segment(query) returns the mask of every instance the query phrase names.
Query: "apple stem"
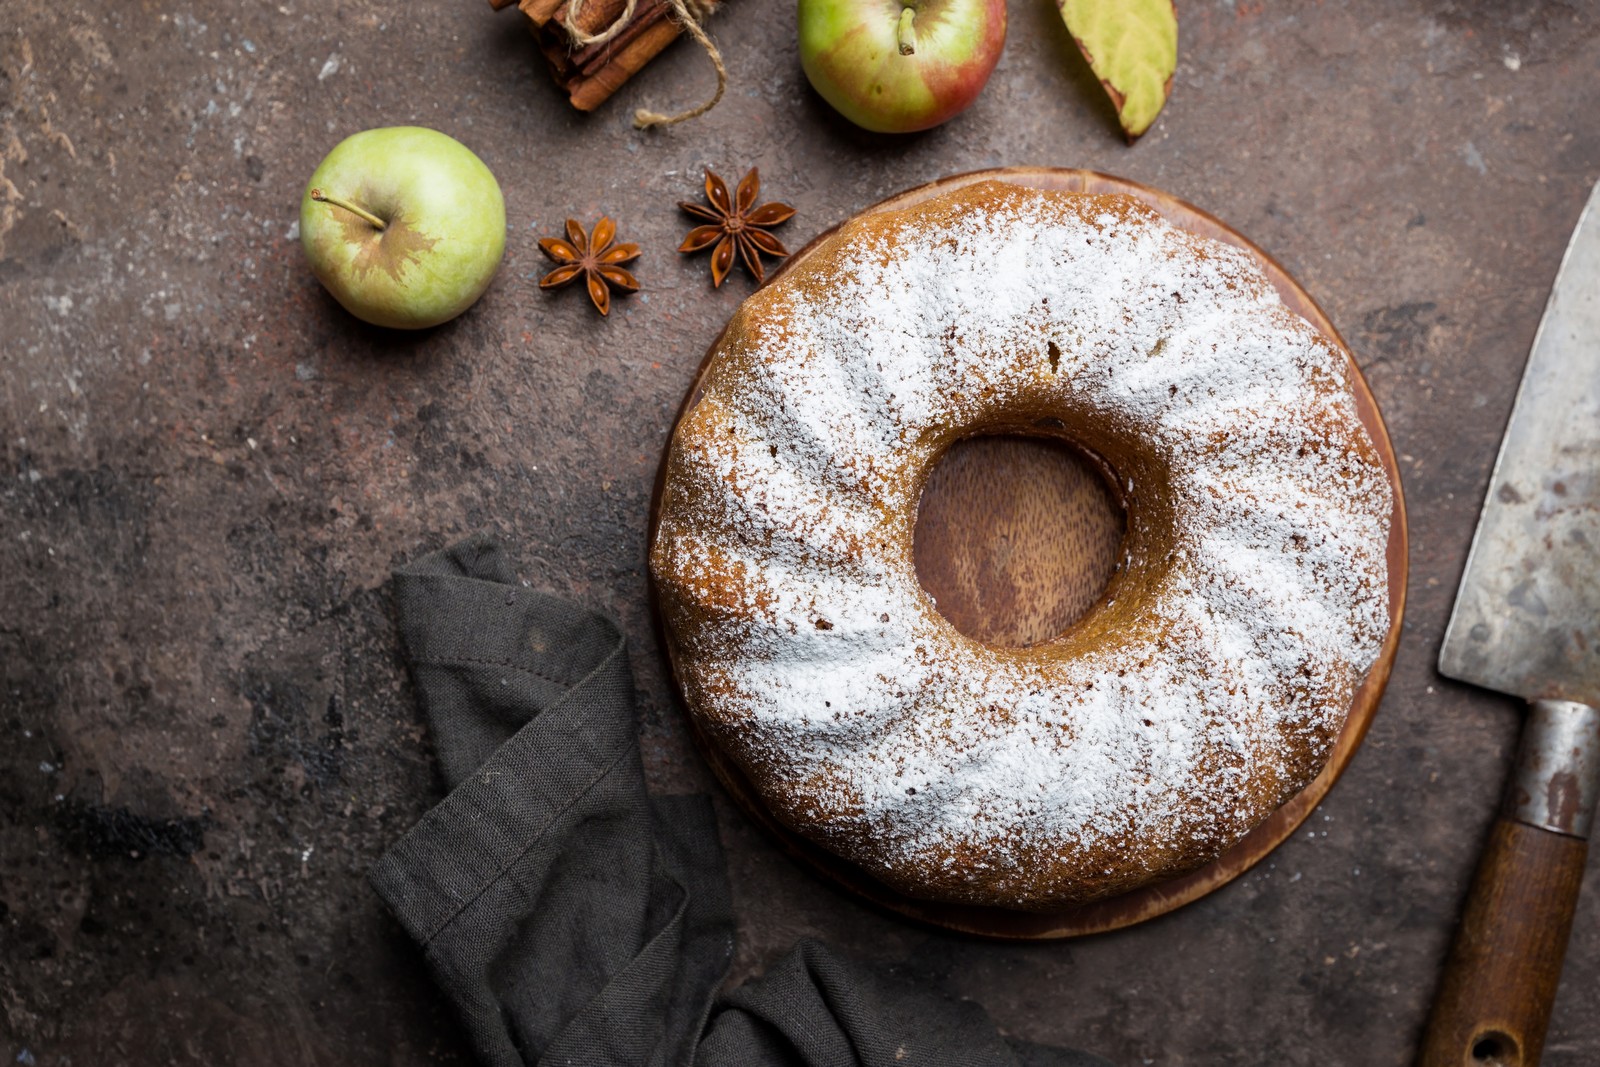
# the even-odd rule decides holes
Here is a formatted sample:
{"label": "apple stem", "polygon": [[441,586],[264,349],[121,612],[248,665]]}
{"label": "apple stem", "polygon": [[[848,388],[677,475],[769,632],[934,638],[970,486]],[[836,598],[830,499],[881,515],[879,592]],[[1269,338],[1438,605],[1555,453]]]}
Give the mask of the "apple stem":
{"label": "apple stem", "polygon": [[313,188],[309,195],[314,201],[325,202],[344,209],[358,216],[381,232],[386,228],[386,224],[383,220],[354,203],[342,198],[327,194],[321,188]]}
{"label": "apple stem", "polygon": [[914,24],[915,9],[908,5],[902,11],[898,26],[898,53],[904,56],[914,55],[916,49],[916,36]]}

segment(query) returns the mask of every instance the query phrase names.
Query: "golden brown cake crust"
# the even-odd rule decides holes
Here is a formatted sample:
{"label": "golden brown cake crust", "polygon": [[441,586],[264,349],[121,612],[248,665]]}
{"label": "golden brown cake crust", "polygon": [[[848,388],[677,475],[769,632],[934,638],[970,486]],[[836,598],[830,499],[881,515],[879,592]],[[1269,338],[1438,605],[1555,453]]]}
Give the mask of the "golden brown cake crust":
{"label": "golden brown cake crust", "polygon": [[[688,708],[707,737],[732,757],[783,823],[915,898],[1027,908],[1085,902],[1189,871],[1216,856],[1306,784],[1320,768],[1387,628],[1385,552],[1392,501],[1386,476],[1355,411],[1343,355],[1284,307],[1244,253],[1174,229],[1135,201],[979,183],[912,208],[858,219],[738,310],[673,438],[650,561]],[[922,589],[910,561],[916,506],[929,470],[954,440],[1004,431],[1062,435],[1102,456],[1116,473],[1129,511],[1125,560],[1101,604],[1056,640],[1025,649],[988,647],[954,631]]]}

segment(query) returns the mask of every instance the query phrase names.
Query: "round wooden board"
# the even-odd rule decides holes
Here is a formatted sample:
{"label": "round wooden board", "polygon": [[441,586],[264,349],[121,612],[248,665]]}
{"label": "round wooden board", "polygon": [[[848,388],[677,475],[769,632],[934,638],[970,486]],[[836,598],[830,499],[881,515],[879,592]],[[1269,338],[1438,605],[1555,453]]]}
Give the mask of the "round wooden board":
{"label": "round wooden board", "polygon": [[[1402,489],[1394,451],[1372,393],[1338,332],[1309,294],[1278,264],[1248,240],[1212,216],[1164,192],[1128,180],[1085,170],[1050,168],[1001,168],[948,177],[901,193],[864,210],[863,215],[900,209],[979,181],[998,180],[1033,188],[1074,192],[1127,194],[1145,203],[1179,228],[1242,248],[1258,261],[1285,303],[1337,345],[1349,361],[1358,410],[1388,472],[1395,499],[1388,550],[1391,625],[1378,658],[1354,696],[1350,712],[1329,761],[1317,778],[1263,823],[1211,863],[1183,877],[1089,904],[1046,913],[925,901],[904,895],[789,830],[772,815],[741,770],[706,740],[690,717],[691,730],[705,758],[736,802],[796,860],[837,885],[904,916],[965,933],[1007,939],[1056,939],[1109,931],[1161,916],[1214,890],[1242,874],[1293,834],[1342,774],[1364,737],[1390,674],[1399,640],[1406,595],[1408,544]],[[1016,611],[1019,591],[1082,587],[1082,575],[1071,570],[1099,550],[1090,544],[1081,551],[1038,561],[1018,589],[986,590],[980,588],[996,568],[970,559],[917,559],[919,575],[930,585],[929,570],[944,571],[952,592],[965,585],[969,594],[954,612],[941,590],[940,608],[968,634],[983,629],[984,619],[960,621],[957,611],[982,612],[986,605],[1006,604],[1020,625],[996,621],[987,634],[1015,644],[1030,643],[1054,616],[1052,611]],[[1000,471],[1009,489],[998,496],[1029,501],[1035,513],[1040,498],[1083,510],[1082,494],[1104,491],[1022,444],[1006,442],[983,460],[985,477]],[[965,536],[940,539],[956,555],[982,540],[972,538],[971,479],[957,476],[941,500],[933,524],[942,525],[947,508]],[[774,279],[804,260],[837,226],[819,235],[774,272]],[[706,353],[678,416],[691,406],[719,337]],[[666,463],[664,457],[651,510],[650,543],[654,542],[658,505]],[[981,513],[1015,521],[1018,510],[987,506]],[[1070,592],[1056,608],[1074,614],[1082,608]],[[677,671],[671,635],[662,631],[669,664]],[[917,530],[931,520],[926,495]]]}

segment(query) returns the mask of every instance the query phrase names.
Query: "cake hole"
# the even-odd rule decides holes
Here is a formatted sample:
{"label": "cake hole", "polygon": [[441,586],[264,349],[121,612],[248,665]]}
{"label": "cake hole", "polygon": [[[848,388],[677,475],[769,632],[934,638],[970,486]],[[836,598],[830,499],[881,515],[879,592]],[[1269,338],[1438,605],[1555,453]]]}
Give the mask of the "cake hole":
{"label": "cake hole", "polygon": [[920,502],[914,536],[914,564],[919,579],[941,613],[961,634],[994,646],[1025,647],[1055,637],[1083,615],[1099,598],[1116,569],[1127,520],[1116,492],[1105,481],[1100,463],[1074,446],[1056,439],[1004,435],[969,438],[952,446],[931,473]]}

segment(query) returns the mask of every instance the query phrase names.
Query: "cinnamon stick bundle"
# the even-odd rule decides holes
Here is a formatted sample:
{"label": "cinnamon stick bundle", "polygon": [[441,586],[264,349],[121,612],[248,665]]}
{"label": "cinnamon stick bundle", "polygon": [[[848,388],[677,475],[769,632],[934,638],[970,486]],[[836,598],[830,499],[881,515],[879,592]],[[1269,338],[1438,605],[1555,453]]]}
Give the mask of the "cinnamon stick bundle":
{"label": "cinnamon stick bundle", "polygon": [[[530,20],[533,33],[554,78],[577,110],[590,111],[603,102],[683,32],[665,0],[637,0],[634,15],[618,35],[605,42],[575,49],[565,26],[569,0],[488,0],[497,11],[515,4]],[[575,24],[587,34],[596,34],[613,24],[623,12],[627,0],[585,0]]]}

